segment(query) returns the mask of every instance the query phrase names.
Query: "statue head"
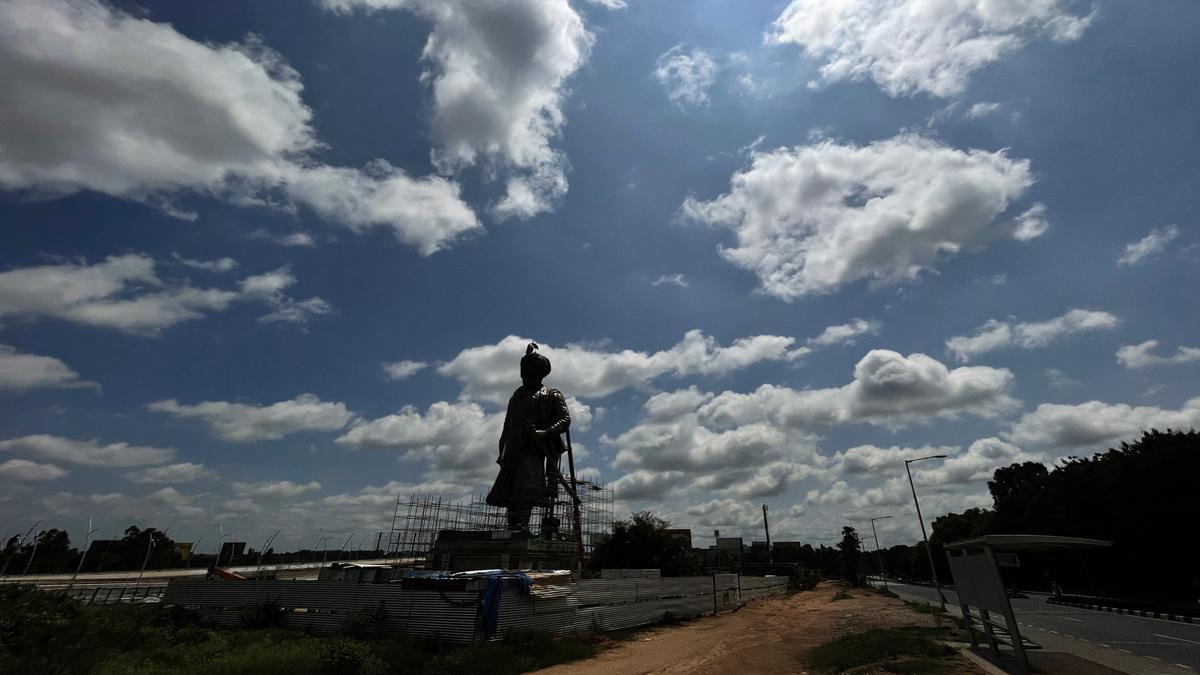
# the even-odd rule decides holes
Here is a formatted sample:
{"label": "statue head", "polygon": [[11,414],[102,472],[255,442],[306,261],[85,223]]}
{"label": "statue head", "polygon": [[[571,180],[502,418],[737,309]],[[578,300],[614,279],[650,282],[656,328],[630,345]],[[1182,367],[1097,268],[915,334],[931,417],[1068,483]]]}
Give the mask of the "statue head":
{"label": "statue head", "polygon": [[542,381],[551,371],[551,364],[548,358],[536,351],[540,347],[535,343],[530,343],[527,347],[526,353],[520,362],[520,373],[523,384],[527,386],[539,385]]}

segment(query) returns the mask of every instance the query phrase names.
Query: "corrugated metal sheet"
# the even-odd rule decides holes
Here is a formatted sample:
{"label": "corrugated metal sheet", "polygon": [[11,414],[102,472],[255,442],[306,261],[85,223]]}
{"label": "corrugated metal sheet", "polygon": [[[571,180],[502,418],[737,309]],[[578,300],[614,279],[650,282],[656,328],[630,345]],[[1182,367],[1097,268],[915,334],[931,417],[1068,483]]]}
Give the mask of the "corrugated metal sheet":
{"label": "corrugated metal sheet", "polygon": [[[456,642],[473,642],[481,639],[476,590],[419,590],[402,588],[400,584],[366,584],[349,581],[212,581],[187,579],[171,581],[163,597],[163,604],[184,606],[198,612],[204,620],[221,625],[239,625],[244,607],[274,600],[282,609],[281,625],[319,633],[336,633],[345,630],[353,617],[379,611],[385,619],[374,626],[381,632]],[[615,630],[660,622],[668,612],[684,619],[733,608],[749,599],[783,592],[788,582],[785,578],[740,578],[729,573],[710,577],[594,579],[574,581],[555,597],[536,597],[516,588],[502,589],[496,640],[508,628],[536,629],[559,633]]]}

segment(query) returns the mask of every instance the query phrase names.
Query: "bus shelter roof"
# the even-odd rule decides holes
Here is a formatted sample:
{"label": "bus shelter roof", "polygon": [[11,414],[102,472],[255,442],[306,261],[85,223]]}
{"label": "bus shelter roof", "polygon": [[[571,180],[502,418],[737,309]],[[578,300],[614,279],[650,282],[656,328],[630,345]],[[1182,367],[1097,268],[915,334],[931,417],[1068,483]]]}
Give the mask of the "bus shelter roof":
{"label": "bus shelter roof", "polygon": [[989,535],[948,543],[943,547],[949,549],[960,549],[977,548],[988,545],[994,550],[1005,551],[1039,551],[1095,549],[1111,547],[1114,542],[1084,538],[1044,535],[1003,534],[999,535]]}

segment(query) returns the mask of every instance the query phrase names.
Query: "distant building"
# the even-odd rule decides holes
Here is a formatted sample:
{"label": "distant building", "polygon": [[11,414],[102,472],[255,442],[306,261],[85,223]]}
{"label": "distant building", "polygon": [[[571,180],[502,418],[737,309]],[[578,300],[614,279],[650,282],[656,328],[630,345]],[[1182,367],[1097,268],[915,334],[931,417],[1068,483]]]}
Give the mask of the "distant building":
{"label": "distant building", "polygon": [[669,529],[665,530],[665,533],[669,539],[680,542],[688,548],[692,548],[692,537],[690,529],[684,529]]}
{"label": "distant building", "polygon": [[800,563],[802,560],[803,543],[795,541],[779,541],[772,544],[774,562],[779,563]]}
{"label": "distant building", "polygon": [[118,549],[123,540],[105,540],[97,539],[91,541],[87,553],[89,556],[97,554],[102,554],[111,552]]}
{"label": "distant building", "polygon": [[247,543],[243,541],[241,542],[224,542],[220,550],[220,554],[217,560],[225,564],[232,564],[231,561],[239,557],[244,556]]}
{"label": "distant building", "polygon": [[717,537],[715,547],[720,551],[735,553],[740,555],[743,550],[743,539],[740,537]]}

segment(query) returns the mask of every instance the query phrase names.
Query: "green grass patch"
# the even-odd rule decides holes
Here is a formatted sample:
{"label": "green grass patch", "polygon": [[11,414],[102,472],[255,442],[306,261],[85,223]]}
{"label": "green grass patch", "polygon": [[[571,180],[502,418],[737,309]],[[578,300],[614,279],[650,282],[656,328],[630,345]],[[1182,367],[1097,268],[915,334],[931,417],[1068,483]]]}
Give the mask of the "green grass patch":
{"label": "green grass patch", "polygon": [[853,596],[843,590],[840,590],[836,593],[835,593],[831,599],[831,602],[844,600],[851,599]]}
{"label": "green grass patch", "polygon": [[923,603],[907,603],[909,608],[913,611],[919,614],[934,615],[944,615],[948,613],[939,606]]}
{"label": "green grass patch", "polygon": [[384,675],[392,672],[419,675],[468,674],[511,675],[593,656],[601,641],[592,635],[558,636],[536,631],[508,631],[501,641],[478,645],[457,645],[380,635],[315,636],[271,626],[272,612],[266,607],[247,610],[244,623],[258,628],[216,628],[200,625],[190,615],[176,608],[132,605],[105,607],[89,607],[63,596],[26,587],[0,587],[0,673],[38,673],[42,675],[171,675],[201,672],[208,675]]}
{"label": "green grass patch", "polygon": [[809,663],[814,669],[830,672],[842,672],[866,666],[873,666],[888,672],[919,673],[941,673],[949,667],[949,658],[955,654],[954,649],[935,643],[930,637],[938,634],[937,629],[903,628],[898,629],[874,629],[864,632],[841,637],[813,649],[808,656]]}

